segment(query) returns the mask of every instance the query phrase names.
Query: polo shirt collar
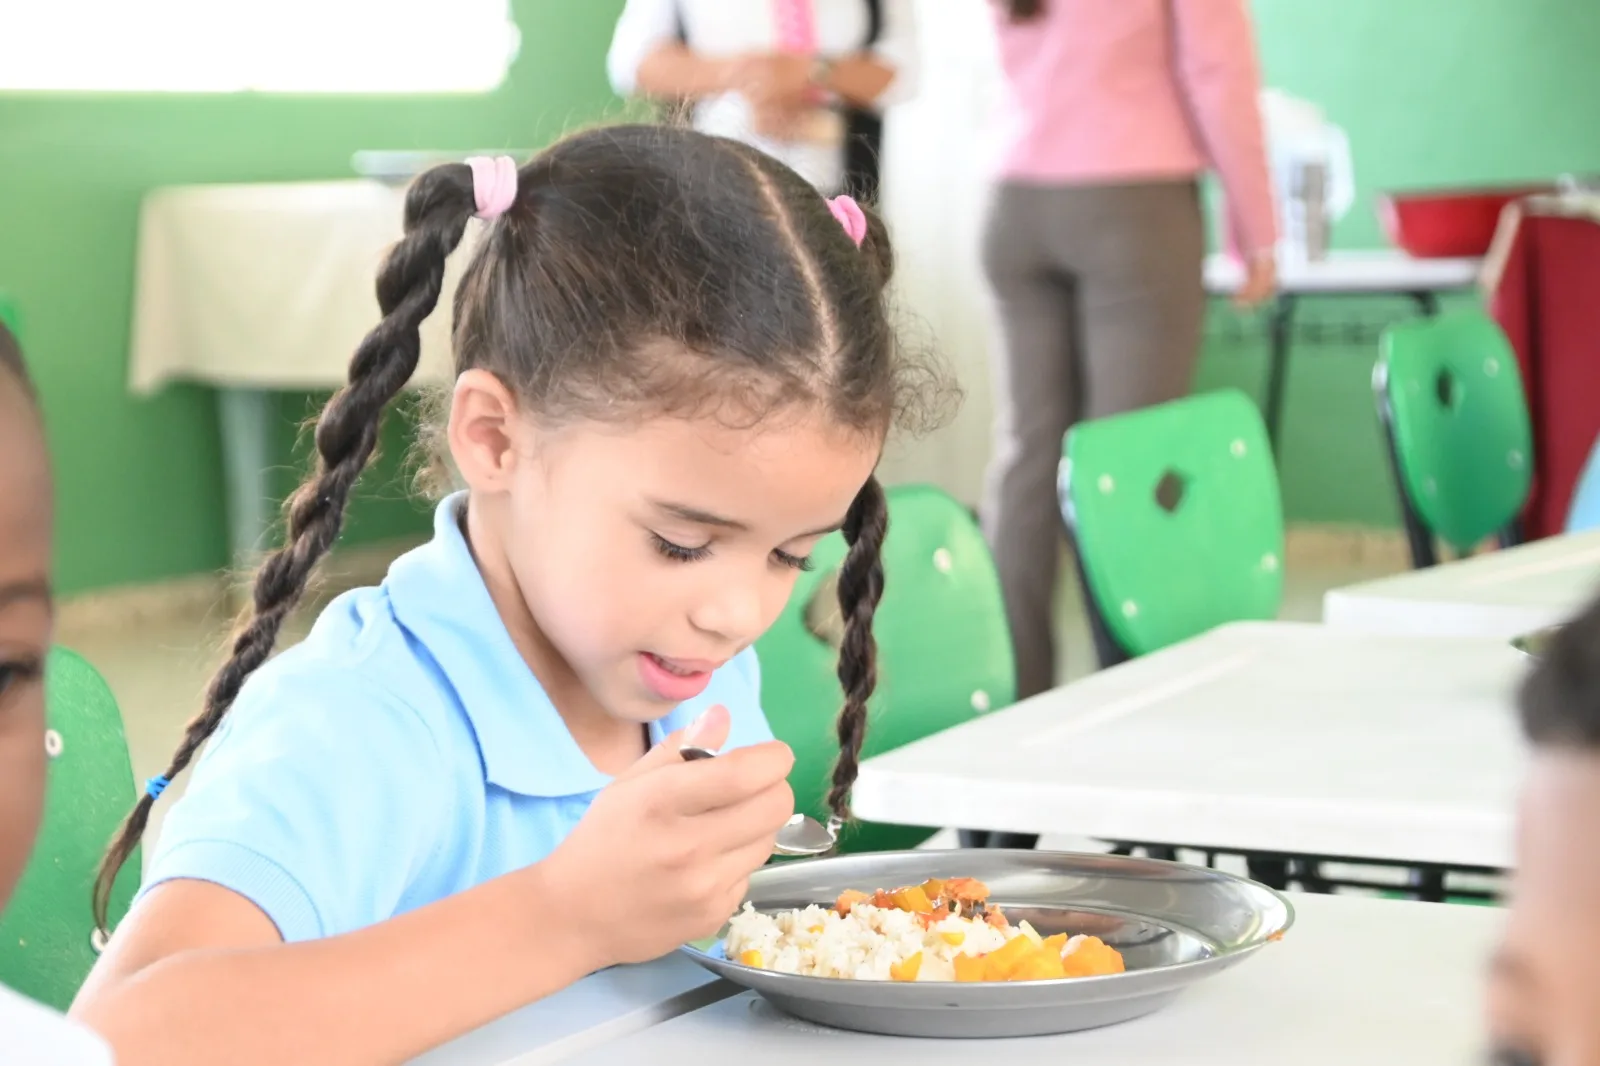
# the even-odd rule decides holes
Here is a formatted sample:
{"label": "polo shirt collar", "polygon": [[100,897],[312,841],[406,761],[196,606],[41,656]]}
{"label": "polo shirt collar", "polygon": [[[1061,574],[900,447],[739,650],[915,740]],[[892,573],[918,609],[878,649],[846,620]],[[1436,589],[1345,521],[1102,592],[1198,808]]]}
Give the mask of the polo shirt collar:
{"label": "polo shirt collar", "polygon": [[[420,646],[418,654],[431,658],[451,686],[474,730],[487,781],[497,786],[526,796],[555,797],[589,794],[609,784],[612,778],[595,768],[576,743],[539,681],[515,646],[493,602],[461,529],[466,492],[447,497],[436,509],[433,540],[394,561],[384,584],[396,618]],[[651,725],[652,741],[660,741],[660,723]]]}

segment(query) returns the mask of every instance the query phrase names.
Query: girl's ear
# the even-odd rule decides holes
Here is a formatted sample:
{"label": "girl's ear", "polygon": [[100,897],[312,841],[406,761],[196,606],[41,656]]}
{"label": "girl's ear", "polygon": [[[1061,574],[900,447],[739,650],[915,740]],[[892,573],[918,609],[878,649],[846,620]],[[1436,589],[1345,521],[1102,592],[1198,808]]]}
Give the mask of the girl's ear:
{"label": "girl's ear", "polygon": [[459,375],[453,390],[447,434],[449,449],[455,467],[466,486],[478,494],[506,491],[520,451],[518,446],[526,430],[520,422],[515,398],[509,389],[490,371],[474,368]]}

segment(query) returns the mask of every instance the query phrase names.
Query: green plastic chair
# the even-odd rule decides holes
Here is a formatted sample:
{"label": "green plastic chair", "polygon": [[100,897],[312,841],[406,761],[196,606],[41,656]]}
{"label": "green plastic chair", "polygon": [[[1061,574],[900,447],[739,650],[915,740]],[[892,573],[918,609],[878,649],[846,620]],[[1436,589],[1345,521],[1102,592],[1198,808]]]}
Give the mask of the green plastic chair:
{"label": "green plastic chair", "polygon": [[[121,716],[109,687],[93,667],[75,653],[58,647],[52,652],[46,668],[47,748],[51,757],[43,822],[32,857],[0,921],[0,983],[47,1005],[65,1010],[95,961],[100,946],[93,922],[91,896],[96,869],[108,841],[131,805],[136,793]],[[139,882],[140,858],[134,855],[115,884],[109,918],[113,925],[125,914]]]}
{"label": "green plastic chair", "polygon": [[0,322],[16,337],[20,344],[22,330],[20,309],[16,302],[5,292],[0,292]]}
{"label": "green plastic chair", "polygon": [[[888,490],[889,532],[884,545],[885,591],[873,624],[879,650],[879,685],[871,705],[864,758],[880,754],[1012,703],[1015,696],[1015,666],[998,580],[988,549],[970,513],[947,494],[927,486],[902,486]],[[833,594],[832,578],[846,551],[841,536],[828,537],[813,551],[814,571],[802,575],[785,610],[757,646],[761,664],[763,705],[775,734],[793,748],[797,762],[790,778],[798,810],[826,820],[825,796],[839,745],[833,728],[842,697],[836,674],[837,649],[807,616],[814,599]],[[897,850],[916,846],[932,835],[928,828],[859,823],[846,828],[839,845],[846,852]]]}
{"label": "green plastic chair", "polygon": [[1284,529],[1276,469],[1263,422],[1251,400],[1236,390],[1224,390],[1076,425],[1066,436],[1059,486],[1062,511],[1072,540],[1103,667],[1163,648],[1227,622],[1276,618],[1282,601]]}
{"label": "green plastic chair", "polygon": [[1384,331],[1373,383],[1415,566],[1422,567],[1436,563],[1435,537],[1463,554],[1493,534],[1507,545],[1520,540],[1515,524],[1530,491],[1532,464],[1532,429],[1515,353],[1501,329],[1483,312],[1465,311],[1393,325]]}

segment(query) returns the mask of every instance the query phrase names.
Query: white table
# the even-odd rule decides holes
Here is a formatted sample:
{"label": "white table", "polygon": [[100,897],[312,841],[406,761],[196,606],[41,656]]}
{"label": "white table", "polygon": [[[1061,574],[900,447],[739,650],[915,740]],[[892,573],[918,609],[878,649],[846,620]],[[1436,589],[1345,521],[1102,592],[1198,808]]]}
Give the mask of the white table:
{"label": "white table", "polygon": [[720,980],[686,958],[676,954],[647,965],[608,969],[412,1061],[412,1066],[524,1066],[565,1061],[595,1046],[627,1037],[675,1017],[737,994],[740,989]]}
{"label": "white table", "polygon": [[[1476,285],[1484,260],[1476,258],[1418,259],[1394,249],[1333,251],[1320,261],[1285,259],[1278,264],[1280,291],[1294,295],[1403,294],[1468,290]],[[1208,255],[1203,271],[1207,290],[1218,295],[1232,295],[1243,283],[1244,272],[1238,260],[1225,254]]]}
{"label": "white table", "polygon": [[1510,638],[1573,616],[1600,588],[1600,530],[1551,538],[1329,591],[1324,598],[1323,615],[1325,624],[1387,634],[1453,635]]}
{"label": "white table", "polygon": [[[1331,252],[1322,260],[1314,262],[1287,259],[1279,264],[1279,293],[1268,320],[1269,360],[1264,418],[1274,447],[1278,444],[1295,310],[1300,297],[1396,295],[1411,298],[1426,315],[1438,312],[1438,294],[1475,288],[1484,262],[1475,258],[1445,259],[1417,259],[1395,249]],[[1208,257],[1203,268],[1206,290],[1213,295],[1232,295],[1241,286],[1244,275],[1240,264],[1230,256],[1219,254]]]}
{"label": "white table", "polygon": [[1391,637],[1292,623],[1236,624],[1119,666],[865,762],[852,797],[856,813],[867,820],[928,826],[967,825],[1024,833],[1065,834],[1241,851],[1313,855],[1372,861],[1508,868],[1512,863],[1511,815],[1524,758],[1511,707],[1511,692],[1526,666],[1500,639]]}
{"label": "white table", "polygon": [[[272,392],[335,389],[346,381],[348,363],[361,339],[380,319],[374,279],[385,252],[401,236],[405,190],[370,180],[172,187],[153,190],[141,207],[129,376],[132,391],[146,395],[175,380],[217,387],[229,497],[231,535],[236,562],[248,562],[273,518],[269,472],[274,462]],[[444,382],[450,378],[450,302],[467,255],[464,249],[451,258],[439,309],[424,323],[422,360],[415,383]]]}
{"label": "white table", "polygon": [[1294,898],[1299,920],[1284,941],[1191,990],[1163,1011],[1119,1026],[1054,1037],[999,1041],[912,1040],[835,1031],[786,1017],[749,993],[719,1002],[566,1060],[574,1066],[693,1066],[728,1061],[775,1066],[968,1066],[979,1059],[1012,1066],[1165,1066],[1174,1062],[1192,1066],[1349,1066],[1356,1063],[1391,1063],[1409,1066],[1464,1066],[1482,1059],[1481,978],[1501,921],[1498,912],[1480,908],[1324,896]]}

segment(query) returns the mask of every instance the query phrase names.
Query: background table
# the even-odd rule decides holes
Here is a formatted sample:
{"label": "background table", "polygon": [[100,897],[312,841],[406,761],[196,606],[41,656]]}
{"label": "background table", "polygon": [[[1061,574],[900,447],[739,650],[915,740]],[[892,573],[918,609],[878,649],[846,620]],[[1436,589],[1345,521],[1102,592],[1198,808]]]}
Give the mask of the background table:
{"label": "background table", "polygon": [[1570,617],[1594,595],[1600,584],[1600,531],[1555,537],[1326,592],[1323,611],[1325,624],[1386,634],[1489,637],[1507,639]]}
{"label": "background table", "polygon": [[412,1061],[412,1066],[497,1066],[515,1063],[519,1066],[564,1061],[595,1046],[629,1036],[687,1012],[735,995],[741,990],[719,979],[684,957],[676,954],[643,966],[613,968],[597,974]]}
{"label": "background table", "polygon": [[[1410,1066],[1462,1066],[1482,1060],[1481,978],[1501,922],[1498,913],[1487,909],[1336,897],[1297,897],[1298,922],[1282,942],[1191,990],[1161,1012],[1119,1026],[1064,1036],[1002,1041],[908,1040],[830,1030],[784,1016],[749,993],[713,1004],[566,1060],[576,1066],[689,1066],[733,1060],[769,1066],[967,1066],[980,1059],[1010,1066],[1154,1066],[1180,1062],[1188,1066],[1349,1066],[1354,1063],[1392,1063]],[[555,1059],[526,1057],[515,1062],[551,1062]]]}
{"label": "background table", "polygon": [[[1477,285],[1482,259],[1415,259],[1397,250],[1331,251],[1325,259],[1315,262],[1287,260],[1279,264],[1279,293],[1268,320],[1269,359],[1264,416],[1270,438],[1277,447],[1295,313],[1299,297],[1396,295],[1411,298],[1425,314],[1436,314],[1440,293],[1467,290]],[[1207,258],[1204,269],[1205,286],[1212,295],[1232,295],[1242,284],[1244,273],[1236,258],[1218,253]]]}
{"label": "background table", "polygon": [[[129,376],[132,391],[147,394],[176,379],[217,387],[229,500],[230,533],[236,562],[246,563],[259,546],[273,516],[269,470],[277,460],[272,448],[273,391],[333,390],[344,383],[355,347],[380,319],[374,279],[385,252],[402,234],[404,190],[369,180],[172,187],[152,191],[141,208]],[[424,323],[422,359],[415,384],[450,381],[450,301],[470,249],[465,247],[451,258],[439,309]],[[467,246],[477,231],[469,226]]]}
{"label": "background table", "polygon": [[1500,639],[1389,637],[1290,622],[1229,625],[865,762],[853,793],[854,810],[868,820],[929,826],[966,825],[1032,834],[1061,834],[1240,851],[1497,869],[1511,866],[1512,809],[1524,759],[1511,708],[1511,692],[1526,666],[1520,656]]}

